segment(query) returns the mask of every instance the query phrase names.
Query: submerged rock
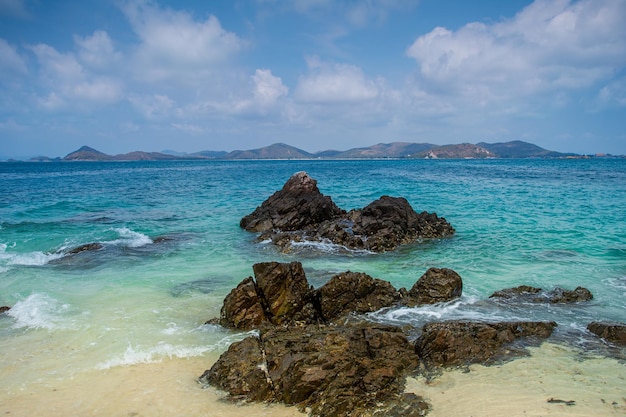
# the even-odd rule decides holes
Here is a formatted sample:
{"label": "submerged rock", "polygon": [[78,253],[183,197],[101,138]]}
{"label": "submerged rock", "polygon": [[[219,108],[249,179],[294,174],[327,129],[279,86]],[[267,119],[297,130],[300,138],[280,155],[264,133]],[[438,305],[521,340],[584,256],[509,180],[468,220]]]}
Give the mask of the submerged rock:
{"label": "submerged rock", "polygon": [[352,249],[382,252],[395,249],[400,245],[410,243],[422,238],[440,238],[454,234],[454,229],[444,218],[440,218],[434,213],[416,213],[405,198],[397,197],[383,196],[364,208],[347,212],[335,205],[331,198],[320,193],[316,181],[304,172],[298,172],[289,179],[281,190],[273,194],[251,213],[240,220],[240,227],[252,232],[262,232],[260,240],[270,240],[284,251],[288,251],[292,242],[311,241],[315,242],[326,241]]}
{"label": "submerged rock", "polygon": [[258,337],[251,337],[233,344],[210,369],[200,377],[200,381],[219,387],[232,397],[258,401],[279,401],[289,405],[296,405],[302,410],[309,407],[311,416],[345,416],[349,415],[370,416],[380,415],[397,416],[423,416],[428,410],[428,405],[419,396],[403,394],[405,376],[417,368],[419,361],[414,349],[399,328],[369,324],[338,326],[313,325],[302,327],[277,327],[262,331]]}
{"label": "submerged rock", "polygon": [[422,329],[422,333],[415,343],[416,352],[427,367],[440,366],[455,366],[476,363],[487,363],[500,357],[507,353],[506,346],[520,338],[533,338],[544,339],[550,336],[557,324],[553,322],[503,322],[491,323],[464,321],[446,321],[426,324]]}
{"label": "submerged rock", "polygon": [[593,299],[592,293],[587,289],[583,287],[578,287],[573,290],[567,290],[557,287],[549,291],[545,291],[539,288],[524,285],[518,287],[506,289],[493,293],[489,298],[497,298],[517,301],[537,303],[571,303],[587,301]]}
{"label": "submerged rock", "polygon": [[612,343],[622,346],[626,346],[626,324],[621,323],[607,322],[591,322],[587,327],[588,330],[593,333],[605,340]]}
{"label": "submerged rock", "polygon": [[66,254],[74,255],[82,252],[99,250],[103,248],[103,244],[96,242],[92,243],[89,243],[78,246],[65,251]]}

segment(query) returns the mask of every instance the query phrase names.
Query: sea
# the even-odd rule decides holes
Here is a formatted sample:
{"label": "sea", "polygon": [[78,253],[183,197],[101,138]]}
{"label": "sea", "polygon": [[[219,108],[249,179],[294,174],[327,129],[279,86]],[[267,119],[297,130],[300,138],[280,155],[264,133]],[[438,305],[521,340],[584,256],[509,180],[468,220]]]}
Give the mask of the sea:
{"label": "sea", "polygon": [[[393,160],[311,160],[181,161],[0,163],[0,306],[12,307],[0,317],[0,414],[15,416],[299,416],[299,409],[278,404],[242,404],[224,401],[222,392],[202,386],[196,380],[234,342],[256,333],[231,331],[205,322],[219,315],[223,299],[240,281],[253,274],[252,265],[260,261],[301,262],[311,285],[319,287],[337,273],[351,270],[389,281],[397,288],[410,288],[429,267],[453,268],[463,278],[463,296],[452,302],[416,308],[393,308],[369,314],[369,320],[413,328],[412,338],[426,322],[459,319],[488,321],[553,320],[559,324],[552,337],[541,345],[529,347],[523,358],[491,366],[473,365],[432,376],[410,378],[406,387],[431,401],[431,416],[626,415],[626,351],[592,335],[585,328],[590,321],[626,321],[626,158],[583,159]],[[239,227],[239,222],[299,171],[305,171],[317,181],[320,191],[346,210],[363,207],[383,195],[405,197],[417,212],[426,211],[447,219],[457,231],[452,237],[420,241],[386,253],[356,251],[327,243],[301,243],[286,254]],[[488,298],[494,291],[526,284],[544,289],[587,287],[594,295],[590,302],[564,305],[505,303]],[[96,249],[73,253],[71,249],[94,243]]]}

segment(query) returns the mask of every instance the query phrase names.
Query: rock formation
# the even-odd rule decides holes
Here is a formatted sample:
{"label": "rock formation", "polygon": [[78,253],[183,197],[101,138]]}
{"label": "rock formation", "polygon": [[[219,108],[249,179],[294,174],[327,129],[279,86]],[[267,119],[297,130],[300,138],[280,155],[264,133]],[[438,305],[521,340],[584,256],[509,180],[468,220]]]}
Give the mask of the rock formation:
{"label": "rock formation", "polygon": [[489,298],[497,298],[521,302],[544,303],[572,303],[593,300],[593,294],[587,289],[583,287],[578,287],[573,290],[567,290],[557,287],[549,291],[545,291],[540,288],[522,285],[518,287],[506,289],[493,293]]}
{"label": "rock formation", "polygon": [[620,323],[598,322],[591,322],[587,327],[588,330],[593,333],[605,340],[612,343],[622,346],[626,346],[626,324]]}
{"label": "rock formation", "polygon": [[429,406],[417,397],[402,395],[406,374],[417,368],[418,360],[413,347],[398,328],[370,324],[339,326],[313,325],[302,327],[277,327],[262,331],[259,337],[250,337],[233,344],[212,367],[201,376],[200,380],[228,392],[231,397],[257,401],[279,401],[289,405],[296,405],[302,410],[310,408],[310,416],[373,416],[378,414],[390,416],[424,416]]}
{"label": "rock formation", "polygon": [[317,182],[304,172],[298,172],[291,177],[282,188],[267,199],[250,214],[242,218],[239,225],[247,231],[261,232],[260,240],[270,240],[285,251],[289,250],[292,241],[327,241],[352,249],[362,249],[377,252],[382,252],[392,250],[403,244],[410,243],[422,238],[440,238],[454,234],[454,229],[444,218],[440,218],[434,213],[416,213],[405,198],[384,196],[365,207],[347,212],[336,206],[330,197],[322,195],[317,187]]}
{"label": "rock formation", "polygon": [[400,328],[369,322],[355,314],[370,312],[395,305],[418,305],[448,301],[461,295],[463,281],[457,273],[449,269],[430,268],[410,290],[397,290],[389,283],[362,273],[348,271],[334,276],[318,290],[310,287],[300,263],[265,262],[253,265],[255,278],[246,278],[226,297],[220,315],[213,323],[244,330],[259,328],[259,334],[232,344],[213,366],[200,377],[200,382],[225,390],[230,398],[254,401],[277,401],[308,410],[311,416],[424,416],[428,411],[429,405],[419,396],[403,393],[406,375],[417,372],[421,361],[427,368],[463,365],[476,362],[487,363],[508,353],[519,354],[519,350],[509,350],[510,344],[521,339],[542,339],[549,336],[556,324],[552,322],[506,322],[490,323],[459,321],[426,324],[413,345]]}
{"label": "rock formation", "polygon": [[309,284],[300,262],[285,263],[267,262],[253,265],[253,269],[255,278],[249,277],[244,280],[226,296],[218,319],[212,319],[210,323],[241,330],[249,330],[267,325],[328,323],[349,313],[368,313],[399,304],[413,306],[449,301],[461,296],[462,286],[462,279],[454,270],[431,268],[423,275],[409,291],[402,289],[398,291],[389,282],[373,278],[367,274],[348,271],[334,276],[320,288],[314,289]]}
{"label": "rock formation", "polygon": [[487,363],[505,354],[504,347],[517,339],[532,337],[544,339],[550,336],[557,324],[553,322],[508,322],[488,323],[464,321],[433,322],[425,325],[420,336],[415,343],[416,352],[427,367],[440,366],[455,366],[473,363]]}

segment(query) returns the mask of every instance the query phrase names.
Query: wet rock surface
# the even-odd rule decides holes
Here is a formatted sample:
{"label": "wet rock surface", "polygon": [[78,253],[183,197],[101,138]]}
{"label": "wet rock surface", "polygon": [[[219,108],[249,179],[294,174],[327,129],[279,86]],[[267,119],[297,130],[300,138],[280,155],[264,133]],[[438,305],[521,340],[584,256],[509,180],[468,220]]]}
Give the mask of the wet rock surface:
{"label": "wet rock surface", "polygon": [[621,346],[626,346],[626,324],[622,323],[608,322],[591,322],[587,327],[588,330],[596,335],[609,342]]}
{"label": "wet rock surface", "polygon": [[445,268],[429,268],[419,279],[408,292],[406,304],[412,306],[437,303],[450,301],[461,296],[463,284],[460,275],[451,269]]}
{"label": "wet rock surface", "polygon": [[219,317],[208,322],[241,330],[250,330],[266,325],[283,325],[327,323],[351,313],[366,313],[397,305],[408,305],[412,306],[449,301],[461,296],[462,289],[462,279],[454,270],[443,268],[430,268],[409,291],[402,289],[398,291],[389,282],[374,278],[364,273],[347,271],[334,276],[317,290],[310,286],[300,262],[283,263],[273,262],[253,264],[254,278],[248,277],[226,296]]}
{"label": "wet rock surface", "polygon": [[397,416],[421,416],[426,414],[428,407],[424,400],[414,395],[403,395],[405,375],[418,367],[418,358],[412,346],[399,328],[369,324],[338,326],[315,325],[287,328],[277,327],[262,331],[259,337],[250,337],[232,345],[213,367],[201,376],[200,381],[219,387],[235,398],[259,401],[277,401],[290,405],[296,405],[302,410],[308,408],[311,416],[374,416],[378,415]]}
{"label": "wet rock surface", "polygon": [[261,232],[260,240],[270,240],[284,251],[289,251],[292,242],[329,242],[352,249],[382,252],[396,249],[400,245],[410,243],[423,238],[440,238],[453,235],[455,230],[445,219],[439,217],[434,213],[416,213],[406,199],[401,197],[383,196],[363,208],[347,212],[335,205],[331,198],[320,193],[316,181],[304,172],[298,172],[291,177],[282,188],[267,199],[250,214],[241,219],[240,226],[246,230],[253,232]]}
{"label": "wet rock surface", "polygon": [[416,340],[415,345],[416,352],[427,367],[456,366],[474,363],[488,363],[509,353],[504,349],[511,343],[520,338],[529,338],[544,339],[550,336],[557,325],[555,322],[506,322],[490,323],[466,321],[449,321],[443,322],[429,323],[423,327],[421,336]]}
{"label": "wet rock surface", "polygon": [[314,416],[424,416],[430,408],[422,397],[403,393],[406,376],[424,371],[429,373],[435,368],[481,363],[486,364],[524,354],[524,343],[537,344],[551,335],[557,323],[525,321],[492,323],[460,320],[426,324],[415,342],[409,342],[405,330],[412,334],[416,331],[368,321],[358,314],[376,311],[386,307],[440,302],[460,297],[462,289],[462,279],[455,271],[444,268],[430,268],[410,290],[397,290],[389,283],[362,273],[348,271],[334,276],[318,289],[310,287],[300,262],[285,263],[267,262],[253,265],[255,278],[246,278],[225,299],[220,318],[212,322],[241,330],[259,329],[259,334],[232,344],[213,366],[200,377],[200,381],[223,390],[234,400],[281,402],[296,406]]}
{"label": "wet rock surface", "polygon": [[506,289],[493,293],[490,298],[510,300],[517,302],[548,303],[556,304],[563,303],[572,303],[588,301],[594,298],[592,294],[588,289],[582,287],[578,287],[573,290],[568,290],[557,287],[552,290],[547,291],[534,287],[523,285],[518,287]]}

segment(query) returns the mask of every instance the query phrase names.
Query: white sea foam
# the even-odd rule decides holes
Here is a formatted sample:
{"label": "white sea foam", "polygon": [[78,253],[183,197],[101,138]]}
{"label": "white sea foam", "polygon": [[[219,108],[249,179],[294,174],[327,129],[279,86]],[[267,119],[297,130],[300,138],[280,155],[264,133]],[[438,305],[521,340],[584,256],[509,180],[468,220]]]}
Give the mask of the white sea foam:
{"label": "white sea foam", "polygon": [[173,345],[161,342],[155,346],[146,348],[134,347],[130,343],[125,351],[122,355],[96,365],[96,368],[102,370],[120,366],[128,366],[136,364],[161,362],[165,358],[171,359],[174,358],[185,358],[199,356],[211,349],[207,346],[199,346],[193,347],[178,345]]}
{"label": "white sea foam", "polygon": [[363,255],[374,254],[374,252],[363,249],[352,249],[345,246],[333,243],[330,240],[316,241],[305,240],[300,242],[290,242],[290,247],[296,250],[309,249],[320,252],[334,254],[348,254]]}
{"label": "white sea foam", "polygon": [[147,236],[143,234],[129,229],[124,227],[125,228],[118,228],[114,229],[119,235],[119,239],[103,243],[105,243],[133,248],[137,248],[153,243],[152,239]]}
{"label": "white sea foam", "polygon": [[15,319],[14,328],[27,328],[52,330],[71,327],[72,323],[66,316],[71,308],[69,304],[64,304],[46,294],[36,293],[14,304],[7,314]]}
{"label": "white sea foam", "polygon": [[[58,259],[65,255],[61,253],[46,253],[39,251],[29,252],[25,253],[7,252],[6,250],[9,246],[6,244],[0,244],[0,272],[8,270],[7,266],[42,266],[47,264],[51,261]],[[16,246],[14,243],[11,248]]]}

